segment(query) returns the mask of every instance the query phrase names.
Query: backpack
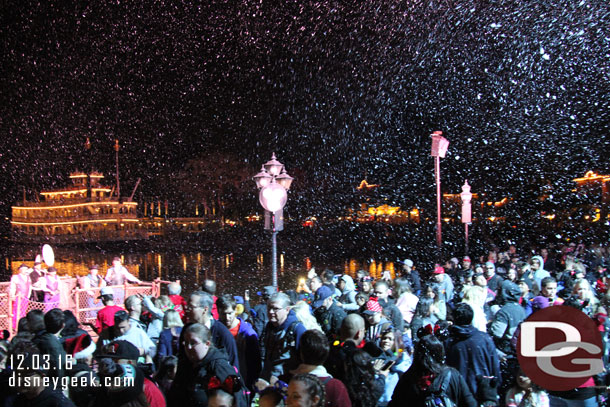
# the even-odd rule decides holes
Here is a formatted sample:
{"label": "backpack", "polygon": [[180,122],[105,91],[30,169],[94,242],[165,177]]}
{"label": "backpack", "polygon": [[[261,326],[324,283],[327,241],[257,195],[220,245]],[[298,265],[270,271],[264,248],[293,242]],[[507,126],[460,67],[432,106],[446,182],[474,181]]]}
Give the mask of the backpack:
{"label": "backpack", "polygon": [[443,371],[440,375],[436,377],[426,392],[426,396],[424,402],[424,407],[455,407],[456,403],[446,394],[448,389],[451,376],[451,370],[448,368]]}

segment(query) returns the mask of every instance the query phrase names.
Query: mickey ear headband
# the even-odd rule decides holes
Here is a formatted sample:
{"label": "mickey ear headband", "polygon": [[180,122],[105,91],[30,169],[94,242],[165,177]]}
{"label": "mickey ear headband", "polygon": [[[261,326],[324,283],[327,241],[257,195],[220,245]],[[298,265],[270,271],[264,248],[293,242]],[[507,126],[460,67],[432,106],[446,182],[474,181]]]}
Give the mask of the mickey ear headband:
{"label": "mickey ear headband", "polygon": [[437,324],[434,325],[428,324],[425,326],[420,328],[417,333],[418,338],[422,339],[421,338],[428,335],[434,335],[436,336],[441,333],[442,328]]}
{"label": "mickey ear headband", "polygon": [[241,389],[241,383],[238,377],[233,375],[227,377],[224,381],[220,381],[218,377],[214,376],[210,378],[207,387],[208,390],[215,390],[220,389],[230,394],[233,394],[237,392]]}

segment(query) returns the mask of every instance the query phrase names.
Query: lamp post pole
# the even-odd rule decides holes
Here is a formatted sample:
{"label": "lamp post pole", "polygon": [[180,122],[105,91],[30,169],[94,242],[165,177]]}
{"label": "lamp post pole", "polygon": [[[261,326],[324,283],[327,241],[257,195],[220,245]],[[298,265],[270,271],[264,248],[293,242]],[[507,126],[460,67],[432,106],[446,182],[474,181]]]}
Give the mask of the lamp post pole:
{"label": "lamp post pole", "polygon": [[440,170],[440,158],[444,158],[448,148],[449,141],[443,137],[441,131],[436,131],[431,134],[432,144],[431,154],[435,159],[435,174],[437,194],[437,220],[436,235],[438,255],[438,261],[440,262],[442,242],[441,204],[441,193]]}
{"label": "lamp post pole", "polygon": [[435,155],[435,179],[436,183],[437,205],[437,222],[436,235],[437,245],[439,252],[442,245],[442,232],[441,209],[441,192],[440,169],[440,157]]}
{"label": "lamp post pole", "polygon": [[259,191],[259,201],[265,210],[265,230],[270,230],[272,239],[272,285],[277,289],[278,285],[277,276],[277,232],[283,230],[283,209],[287,200],[287,192],[293,180],[286,172],[283,164],[276,160],[274,153],[271,160],[264,164],[259,173],[253,177]]}

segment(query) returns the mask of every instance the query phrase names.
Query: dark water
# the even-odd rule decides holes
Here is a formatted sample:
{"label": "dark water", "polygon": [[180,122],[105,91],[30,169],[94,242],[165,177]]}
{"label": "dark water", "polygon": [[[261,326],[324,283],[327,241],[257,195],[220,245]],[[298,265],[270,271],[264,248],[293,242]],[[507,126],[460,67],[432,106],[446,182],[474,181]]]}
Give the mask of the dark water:
{"label": "dark water", "polygon": [[[199,251],[170,249],[141,251],[137,253],[129,252],[123,253],[119,250],[102,250],[68,247],[54,247],[55,263],[59,275],[81,276],[88,274],[88,267],[93,264],[99,264],[102,275],[111,265],[113,256],[120,256],[128,269],[142,280],[152,281],[157,278],[171,281],[180,280],[183,287],[183,292],[189,292],[201,286],[204,279],[209,278],[217,281],[218,293],[229,293],[235,295],[243,295],[244,290],[249,289],[253,294],[264,286],[271,284],[271,259],[270,250],[237,254],[229,252],[206,253]],[[358,260],[354,258],[334,257],[330,256],[323,262],[316,262],[306,255],[278,253],[277,265],[279,286],[282,290],[295,289],[300,278],[305,278],[309,269],[314,266],[319,273],[327,267],[337,273],[346,273],[353,276],[357,270],[364,269],[377,276],[387,269],[394,275],[395,262],[379,261],[374,259]],[[38,247],[14,247],[9,252],[4,254],[2,280],[7,281],[11,273],[23,262],[32,265],[39,249]]]}

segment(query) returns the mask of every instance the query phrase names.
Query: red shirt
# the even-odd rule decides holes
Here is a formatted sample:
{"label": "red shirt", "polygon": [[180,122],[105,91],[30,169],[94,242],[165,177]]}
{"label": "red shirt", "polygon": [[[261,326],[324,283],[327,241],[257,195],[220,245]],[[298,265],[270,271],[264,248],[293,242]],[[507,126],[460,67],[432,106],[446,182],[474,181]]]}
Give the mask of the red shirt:
{"label": "red shirt", "polygon": [[233,328],[230,328],[229,330],[233,337],[236,338],[239,332],[240,327],[241,323],[238,319],[239,323]]}
{"label": "red shirt", "polygon": [[185,299],[182,296],[178,295],[169,295],[169,297],[171,301],[174,305],[174,310],[178,312],[182,320],[184,320],[185,316],[185,309],[187,304]]}
{"label": "red shirt", "polygon": [[147,400],[150,407],[166,407],[166,401],[164,396],[160,389],[159,389],[155,383],[144,377],[144,392]]}
{"label": "red shirt", "polygon": [[95,325],[98,333],[102,332],[106,328],[114,326],[114,317],[115,313],[121,310],[125,310],[123,308],[115,305],[110,305],[105,307],[98,311]]}

